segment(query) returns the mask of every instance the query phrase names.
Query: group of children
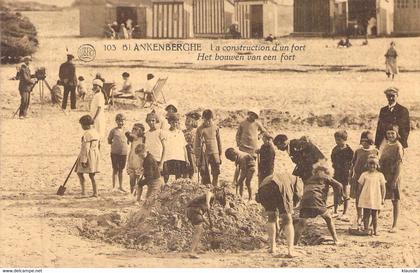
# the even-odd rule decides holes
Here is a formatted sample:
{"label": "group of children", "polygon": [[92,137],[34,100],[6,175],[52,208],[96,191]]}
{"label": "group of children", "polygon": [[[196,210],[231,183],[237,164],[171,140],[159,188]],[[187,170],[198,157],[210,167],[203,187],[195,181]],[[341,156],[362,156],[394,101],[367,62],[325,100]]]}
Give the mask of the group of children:
{"label": "group of children", "polygon": [[[143,187],[147,184],[146,204],[150,204],[172,175],[177,179],[183,177],[193,178],[194,173],[198,173],[198,179],[202,179],[201,183],[211,184],[216,190],[219,186],[218,179],[223,152],[219,129],[213,120],[213,112],[207,108],[203,113],[193,112],[186,114],[185,130],[180,130],[180,118],[176,103],[169,103],[164,116],[155,110],[146,115],[147,131],[142,123],[135,123],[131,131],[125,129],[125,117],[121,114],[117,114],[115,120],[117,126],[109,132],[108,142],[111,146],[112,178],[112,185],[115,190],[123,191],[123,173],[126,166],[130,181],[130,192],[136,196],[136,201],[141,202]],[[398,140],[398,128],[392,126],[387,129],[386,139],[379,150],[374,146],[373,134],[368,131],[361,132],[360,147],[354,151],[347,143],[347,131],[339,130],[334,135],[336,145],[331,152],[331,161],[334,172],[332,176],[325,164],[317,163],[312,170],[312,176],[303,178],[303,195],[300,204],[300,219],[312,218],[320,215],[325,219],[334,241],[338,242],[332,218],[336,217],[344,221],[350,221],[348,217],[349,197],[355,200],[357,211],[357,229],[367,234],[370,230],[370,223],[373,227],[372,235],[378,235],[378,215],[386,199],[391,199],[393,204],[393,222],[391,232],[396,232],[399,210],[400,186],[400,173],[404,150]],[[249,110],[247,118],[238,130],[237,137],[238,148],[228,148],[224,153],[226,158],[236,165],[233,182],[236,187],[236,193],[242,197],[245,185],[247,187],[249,200],[253,198],[251,181],[258,168],[258,185],[274,173],[275,147],[282,149],[273,142],[273,138],[258,121],[258,113]],[[93,196],[97,196],[97,189],[94,176],[99,170],[99,149],[100,136],[91,128],[93,121],[89,114],[80,118],[80,123],[85,132],[82,138],[81,150],[76,170],[79,177],[83,196],[85,192],[83,173],[88,173],[93,187]],[[331,185],[334,189],[334,214],[330,216],[326,202],[328,189]],[[209,200],[214,196],[202,198],[201,206],[208,205]],[[343,214],[338,217],[338,206],[344,202]],[[261,134],[264,144],[260,147],[256,147]],[[201,117],[202,124],[197,126]]]}

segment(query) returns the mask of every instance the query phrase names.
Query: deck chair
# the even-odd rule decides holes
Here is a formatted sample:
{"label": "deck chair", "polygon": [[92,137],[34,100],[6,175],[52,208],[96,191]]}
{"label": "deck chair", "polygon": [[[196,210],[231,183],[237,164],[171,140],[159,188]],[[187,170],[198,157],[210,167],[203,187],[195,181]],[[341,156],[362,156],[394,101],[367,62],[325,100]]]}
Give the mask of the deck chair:
{"label": "deck chair", "polygon": [[[146,108],[147,103],[151,104],[147,107],[150,107],[159,103],[166,103],[166,100],[163,92],[163,88],[167,80],[167,78],[159,78],[151,91],[143,91],[143,103],[142,107]],[[160,94],[163,100],[164,101],[159,101],[159,94]]]}
{"label": "deck chair", "polygon": [[105,95],[105,105],[108,105],[108,109],[112,109],[111,108],[114,103],[113,98],[113,92],[115,91],[116,87],[115,83],[113,82],[108,82],[103,84],[103,88]]}

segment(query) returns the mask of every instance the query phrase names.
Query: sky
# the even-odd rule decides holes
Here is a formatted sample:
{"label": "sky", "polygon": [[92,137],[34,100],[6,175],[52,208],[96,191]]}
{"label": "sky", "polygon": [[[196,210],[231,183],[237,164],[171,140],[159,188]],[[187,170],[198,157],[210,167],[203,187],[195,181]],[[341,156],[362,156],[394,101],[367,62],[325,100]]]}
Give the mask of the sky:
{"label": "sky", "polygon": [[63,7],[68,6],[70,6],[73,2],[75,0],[15,0],[13,1],[21,2],[32,1],[41,3],[46,4],[50,4]]}

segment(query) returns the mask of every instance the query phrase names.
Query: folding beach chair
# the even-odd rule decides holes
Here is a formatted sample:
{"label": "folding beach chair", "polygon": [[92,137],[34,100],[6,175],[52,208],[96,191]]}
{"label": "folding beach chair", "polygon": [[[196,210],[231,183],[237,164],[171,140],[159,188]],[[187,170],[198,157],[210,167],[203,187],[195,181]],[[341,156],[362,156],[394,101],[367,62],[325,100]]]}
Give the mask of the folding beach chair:
{"label": "folding beach chair", "polygon": [[[167,80],[167,78],[159,78],[155,85],[151,91],[143,91],[143,103],[142,107],[146,107],[147,103],[151,104],[147,107],[151,107],[152,105],[156,105],[159,103],[166,103],[166,100],[163,92],[163,88]],[[163,100],[159,100],[159,96],[160,94]]]}

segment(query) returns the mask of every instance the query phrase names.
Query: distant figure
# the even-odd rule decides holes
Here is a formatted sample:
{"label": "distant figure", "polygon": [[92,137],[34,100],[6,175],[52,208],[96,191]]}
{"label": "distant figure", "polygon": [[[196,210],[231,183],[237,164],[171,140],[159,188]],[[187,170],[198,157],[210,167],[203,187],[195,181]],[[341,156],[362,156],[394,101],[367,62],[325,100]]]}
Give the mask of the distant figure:
{"label": "distant figure", "polygon": [[29,65],[32,60],[31,56],[27,56],[23,58],[23,64],[22,64],[18,73],[19,83],[19,92],[21,97],[21,101],[19,113],[19,118],[22,119],[26,117],[29,106],[30,100],[30,94],[33,88],[37,81],[31,74],[30,70]]}
{"label": "distant figure", "polygon": [[352,43],[351,45],[350,41],[348,37],[346,39],[342,39],[338,42],[337,47],[339,48],[343,47],[348,48],[352,46]]}
{"label": "distant figure", "polygon": [[119,38],[122,39],[128,39],[128,33],[127,28],[126,28],[124,23],[121,23],[120,25],[119,34]]}
{"label": "distant figure", "polygon": [[79,98],[80,98],[84,101],[87,92],[86,88],[84,78],[83,76],[79,76],[78,78],[77,93]]}
{"label": "distant figure", "polygon": [[367,35],[376,35],[377,33],[377,21],[375,17],[371,17],[368,22],[367,30],[365,31],[367,31]]}
{"label": "distant figure", "polygon": [[61,64],[59,71],[59,76],[60,80],[64,87],[64,94],[62,102],[62,109],[66,110],[68,96],[70,92],[70,95],[71,109],[74,110],[76,109],[76,88],[77,84],[76,69],[74,64],[73,63],[74,56],[71,54],[67,54],[67,60],[65,63]]}
{"label": "distant figure", "polygon": [[135,25],[132,31],[132,38],[137,39],[142,37],[142,33],[140,25],[136,25],[136,27]]}
{"label": "distant figure", "polygon": [[114,29],[113,29],[111,24],[107,24],[104,29],[104,34],[106,38],[115,39],[116,37],[116,33]]}
{"label": "distant figure", "polygon": [[128,20],[127,18],[126,25],[127,32],[128,36],[128,39],[131,39],[132,37],[133,27],[132,23],[133,25],[133,20],[129,18]]}
{"label": "distant figure", "polygon": [[390,44],[390,48],[387,51],[385,55],[386,59],[385,63],[386,65],[386,74],[388,78],[389,78],[391,75],[393,80],[394,79],[394,75],[398,74],[397,57],[398,55],[396,50],[395,49],[395,43],[393,40]]}
{"label": "distant figure", "polygon": [[265,39],[265,41],[273,42],[276,38],[277,37],[275,37],[270,33]]}
{"label": "distant figure", "polygon": [[115,38],[118,39],[119,37],[118,38],[119,30],[118,24],[115,20],[111,25],[111,27],[114,31],[115,35]]}
{"label": "distant figure", "polygon": [[233,39],[237,39],[241,38],[241,34],[238,30],[238,25],[236,23],[232,24],[229,28],[229,31],[228,32]]}
{"label": "distant figure", "polygon": [[132,87],[132,84],[129,78],[130,76],[131,75],[127,72],[124,72],[122,75],[123,80],[124,80],[121,90],[114,92],[114,96],[115,98],[119,98],[134,99],[135,97],[134,91]]}

